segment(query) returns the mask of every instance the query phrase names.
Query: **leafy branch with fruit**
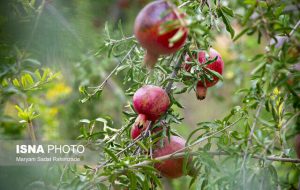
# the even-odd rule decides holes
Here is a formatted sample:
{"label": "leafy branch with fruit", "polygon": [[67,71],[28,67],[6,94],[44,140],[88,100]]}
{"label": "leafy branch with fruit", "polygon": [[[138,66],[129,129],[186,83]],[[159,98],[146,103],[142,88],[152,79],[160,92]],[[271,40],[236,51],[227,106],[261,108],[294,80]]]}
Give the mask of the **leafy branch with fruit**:
{"label": "leafy branch with fruit", "polygon": [[[72,70],[75,74],[74,88],[79,91],[69,116],[75,118],[80,130],[76,129],[79,134],[76,139],[86,142],[87,146],[99,152],[98,163],[85,165],[67,164],[59,167],[59,182],[52,185],[59,189],[163,189],[170,190],[175,186],[184,189],[300,189],[300,57],[300,37],[299,4],[295,1],[252,1],[188,0],[156,0],[150,2],[135,1],[143,4],[135,15],[129,36],[124,30],[127,24],[116,23],[113,30],[109,23],[103,24],[104,31],[100,45],[93,50],[93,54],[84,56]],[[28,71],[22,67],[26,61],[37,65],[41,63],[29,58],[25,51],[19,51],[14,57],[17,73],[9,65],[9,60],[4,64],[6,69],[0,82],[1,102],[14,102],[20,122],[27,129],[32,142],[42,138],[44,132],[36,132],[40,119],[49,120],[53,118],[45,118],[36,104],[42,104],[34,93],[51,87],[55,80],[61,80],[61,74],[33,66]],[[198,120],[190,126],[183,125],[188,116],[197,109],[204,113],[212,109],[208,101],[216,102],[218,110],[222,107],[221,100],[230,102],[225,116],[209,121]],[[120,118],[108,117],[100,117],[95,107],[115,102],[112,92],[123,98],[126,105],[116,102],[118,108],[123,110]],[[28,5],[27,9],[36,12],[38,24],[42,11],[53,10],[52,3],[44,0],[37,10]],[[136,4],[125,0],[118,0],[115,6],[119,8],[115,14],[122,19],[123,11]],[[188,95],[192,93],[197,101],[196,109],[190,110],[181,102],[183,96],[195,104]],[[108,74],[101,69],[103,62],[110,65]],[[182,134],[181,127],[190,127],[188,134]],[[233,91],[228,83],[235,83]],[[82,110],[89,114],[77,115]],[[112,120],[121,120],[116,126]],[[227,89],[230,93],[223,93],[222,89]],[[185,184],[180,187],[180,179]],[[119,77],[120,82],[114,82]]]}
{"label": "leafy branch with fruit", "polygon": [[[131,83],[126,92],[134,97],[124,113],[126,117],[126,125],[103,141],[103,145],[107,160],[91,170],[92,177],[89,186],[109,183],[112,188],[147,189],[162,187],[158,178],[161,176],[171,179],[177,178],[187,174],[191,176],[190,188],[195,182],[198,188],[216,189],[219,185],[232,187],[228,189],[252,189],[257,185],[270,189],[278,185],[278,179],[274,175],[276,163],[300,163],[297,158],[288,156],[293,154],[280,151],[287,147],[286,140],[287,125],[295,122],[299,115],[299,107],[292,106],[292,102],[288,103],[287,98],[291,98],[295,101],[299,101],[299,95],[292,97],[290,89],[279,84],[278,72],[276,64],[282,64],[283,59],[289,59],[282,56],[283,49],[275,47],[278,42],[269,45],[264,54],[254,56],[255,61],[263,61],[252,71],[253,81],[253,87],[240,92],[245,94],[241,105],[234,107],[224,119],[213,122],[200,122],[197,129],[190,134],[186,142],[174,129],[174,125],[180,123],[183,119],[176,111],[175,107],[185,109],[175,98],[175,94],[181,94],[191,90],[195,91],[197,99],[202,100],[207,96],[207,89],[217,84],[222,77],[224,65],[221,54],[211,47],[209,41],[212,34],[199,26],[199,20],[195,19],[195,15],[189,13],[193,10],[201,12],[206,6],[211,17],[220,18],[229,33],[234,37],[234,31],[229,22],[229,18],[234,16],[234,12],[219,1],[214,4],[207,1],[197,2],[186,1],[176,5],[170,1],[160,0],[148,4],[139,13],[136,18],[134,28],[136,40],[130,38],[133,49],[126,54],[115,70],[126,71],[125,83]],[[263,27],[259,28],[252,27],[253,35],[258,29],[259,41],[263,35],[267,39],[276,39],[275,35],[270,33],[266,20],[269,13],[260,3],[252,6],[251,12],[256,10],[262,16],[248,22],[262,22]],[[226,175],[216,180],[212,177],[223,170],[217,165],[216,156],[218,156],[218,164],[226,162],[237,169],[233,179]],[[254,164],[259,166],[266,184],[259,184],[255,176],[259,176],[249,166]],[[293,38],[293,33],[299,28],[297,23],[287,34],[287,39]],[[114,142],[119,137],[128,139],[128,130],[132,141]],[[221,25],[211,22],[207,27],[211,30]],[[270,133],[270,138],[260,139],[260,133]],[[260,116],[263,111],[266,118],[273,117],[273,122],[267,121]],[[244,30],[233,39],[237,40],[248,31]],[[114,47],[108,46],[109,51],[114,51]],[[287,46],[288,39],[283,44]],[[254,177],[249,180],[249,174]],[[136,63],[144,66],[132,65]]]}

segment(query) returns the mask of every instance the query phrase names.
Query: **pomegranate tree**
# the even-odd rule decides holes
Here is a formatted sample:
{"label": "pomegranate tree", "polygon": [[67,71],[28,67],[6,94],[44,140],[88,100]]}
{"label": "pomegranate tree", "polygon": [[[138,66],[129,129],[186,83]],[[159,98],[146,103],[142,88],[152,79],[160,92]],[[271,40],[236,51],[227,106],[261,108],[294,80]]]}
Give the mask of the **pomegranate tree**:
{"label": "pomegranate tree", "polygon": [[[201,66],[201,64],[205,64],[208,60],[212,60],[216,58],[217,57],[216,61],[214,61],[214,62],[204,66],[203,68],[204,72],[205,72],[212,76],[212,80],[205,79],[204,81],[200,80],[198,81],[196,89],[196,93],[197,99],[201,100],[205,99],[207,90],[207,88],[214,86],[219,80],[218,76],[213,76],[209,73],[208,69],[216,72],[222,75],[224,66],[224,63],[221,56],[217,51],[212,48],[210,48],[208,54],[204,51],[199,51],[197,54],[197,59]],[[190,72],[191,70],[191,65],[187,64],[183,64],[186,71]],[[192,61],[192,60],[188,54],[185,59],[187,61]]]}
{"label": "pomegranate tree", "polygon": [[[175,52],[181,48],[185,42],[187,37],[188,31],[183,20],[183,16],[184,17],[174,5],[168,1],[164,0],[157,0],[147,5],[141,10],[136,18],[134,28],[134,33],[138,41],[145,50],[146,48],[146,54],[144,58],[144,64],[149,68],[153,68],[157,61],[159,55],[166,55],[171,54]],[[172,39],[175,35],[177,36],[173,42]]]}
{"label": "pomegranate tree", "polygon": [[163,89],[157,86],[151,85],[146,85],[136,91],[133,97],[133,104],[135,111],[139,114],[133,126],[131,133],[133,139],[137,137],[142,131],[146,129],[149,123],[148,121],[150,121],[154,122],[165,113],[168,109],[170,104],[170,100],[168,95],[166,91]]}
{"label": "pomegranate tree", "polygon": [[[155,164],[154,166],[164,177],[171,178],[177,178],[183,176],[184,158],[176,158],[174,159],[169,159]],[[160,157],[171,154],[184,148],[185,146],[186,141],[182,138],[177,136],[170,136],[170,141],[169,141],[168,137],[164,138],[163,141],[163,147],[160,147],[160,143],[158,143],[157,148],[154,150],[153,155],[154,158]],[[189,158],[189,163],[191,160],[191,158]]]}

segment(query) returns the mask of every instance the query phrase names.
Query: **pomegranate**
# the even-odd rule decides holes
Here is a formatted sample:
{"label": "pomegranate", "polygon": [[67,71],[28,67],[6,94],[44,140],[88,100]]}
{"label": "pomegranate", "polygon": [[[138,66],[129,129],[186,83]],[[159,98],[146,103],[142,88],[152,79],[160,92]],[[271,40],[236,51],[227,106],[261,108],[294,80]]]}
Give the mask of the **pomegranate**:
{"label": "pomegranate", "polygon": [[[221,56],[217,51],[212,48],[210,48],[208,56],[209,56],[208,60],[214,59],[217,55],[217,60],[214,62],[204,67],[217,72],[222,75],[224,66],[224,63]],[[204,82],[204,84],[202,81],[198,81],[197,85],[196,92],[197,99],[201,100],[205,99],[207,90],[207,88],[214,86],[218,81],[219,80],[218,77],[214,76],[213,77],[212,81],[206,79]],[[207,62],[206,59],[206,52],[204,51],[199,51],[197,57],[198,60],[200,64],[203,64]],[[191,65],[187,64],[183,64],[185,70],[189,72],[191,69]],[[191,58],[187,55],[185,59],[187,61],[191,61]]]}
{"label": "pomegranate", "polygon": [[144,130],[146,130],[150,122],[150,120],[149,122],[144,114],[139,114],[133,126],[132,125],[131,133],[131,137],[132,139],[136,139]]}
{"label": "pomegranate", "polygon": [[[171,54],[175,52],[181,48],[185,42],[187,37],[188,31],[182,18],[184,17],[174,5],[168,1],[164,0],[157,0],[147,5],[141,10],[136,18],[134,28],[134,33],[137,39],[143,48],[147,50],[144,59],[144,63],[148,68],[152,69],[157,61],[159,55],[166,55]],[[170,39],[176,34],[181,34],[178,32],[182,33],[174,43],[170,43]],[[165,30],[167,32],[160,33]]]}
{"label": "pomegranate", "polygon": [[170,100],[168,95],[165,90],[157,86],[151,85],[146,85],[136,91],[133,97],[133,106],[137,113],[145,115],[147,120],[154,121],[156,120],[165,113],[168,109],[170,104]]}
{"label": "pomegranate", "polygon": [[[177,178],[182,176],[183,174],[183,170],[184,158],[174,158],[176,159],[171,159],[160,162],[155,164],[154,167],[164,176],[168,178]],[[154,158],[160,157],[171,154],[185,147],[185,145],[186,141],[182,138],[177,136],[171,136],[169,142],[168,137],[167,137],[163,139],[164,143],[163,147],[160,147],[159,142],[156,149],[154,150],[153,155]],[[190,164],[192,158],[190,156],[189,161]]]}
{"label": "pomegranate", "polygon": [[[144,114],[139,114],[139,115],[136,120],[134,124],[131,129],[131,137],[132,139],[136,139],[143,131],[145,131],[150,123],[150,121],[148,120],[146,120],[146,118]],[[151,134],[155,134],[158,133],[163,130],[163,126],[157,126],[153,127],[153,124],[150,128]],[[167,128],[167,133],[169,132],[169,128]]]}
{"label": "pomegranate", "polygon": [[298,158],[300,159],[300,134],[297,134],[295,138],[295,150]]}
{"label": "pomegranate", "polygon": [[[142,131],[146,130],[149,124],[149,121],[155,122],[158,118],[162,116],[168,109],[170,104],[170,100],[168,95],[165,90],[157,86],[151,85],[146,85],[136,91],[133,97],[133,104],[134,108],[139,115],[138,116],[135,121],[134,125],[132,127],[131,131],[131,135],[132,139],[134,139],[138,137]],[[153,132],[157,132],[161,130],[162,128],[161,126],[159,129],[157,128],[154,129]]]}

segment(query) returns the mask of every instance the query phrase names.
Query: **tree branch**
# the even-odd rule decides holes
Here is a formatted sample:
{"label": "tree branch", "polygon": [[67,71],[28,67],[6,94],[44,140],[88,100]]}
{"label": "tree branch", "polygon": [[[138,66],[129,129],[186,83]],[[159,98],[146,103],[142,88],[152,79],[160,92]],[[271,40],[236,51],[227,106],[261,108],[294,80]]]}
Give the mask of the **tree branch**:
{"label": "tree branch", "polygon": [[123,58],[117,65],[104,80],[99,86],[93,87],[95,88],[93,92],[93,93],[87,95],[89,96],[85,99],[86,100],[81,102],[84,102],[94,96],[103,89],[103,88],[109,79],[117,70],[123,63],[131,53],[134,49],[136,46],[136,44],[131,47],[131,48]]}
{"label": "tree branch", "polygon": [[193,146],[197,145],[206,140],[224,131],[233,126],[237,123],[242,119],[242,117],[236,120],[236,121],[220,130],[212,133],[212,134],[209,135],[201,138],[193,143],[187,146],[172,153],[171,155],[176,155],[178,153],[188,149]]}
{"label": "tree branch", "polygon": [[174,66],[174,69],[170,76],[171,80],[168,84],[166,88],[166,92],[169,94],[171,92],[172,86],[174,82],[174,80],[173,80],[177,75],[177,74],[181,67],[181,65],[183,61],[185,53],[185,50],[180,56],[180,57]]}
{"label": "tree branch", "polygon": [[30,121],[32,120],[28,121],[27,125],[28,124],[27,128],[28,126],[28,132],[33,143],[34,142],[35,144],[36,140],[36,137],[33,125],[32,121]]}
{"label": "tree branch", "polygon": [[[185,156],[186,152],[178,152],[180,153],[166,155],[161,157],[158,157],[154,159],[141,162],[128,167],[129,168],[136,168],[141,167],[146,165],[150,165],[154,163],[155,162],[159,162],[171,159],[181,158]],[[254,159],[265,160],[274,161],[285,162],[296,163],[300,163],[300,159],[285,158],[272,156],[263,157],[258,155],[253,155],[250,157]],[[208,151],[210,152],[206,152],[213,156],[228,156],[233,155],[222,151]],[[110,178],[107,176],[103,176],[99,178],[98,178],[96,182],[97,183],[99,183],[107,180]],[[201,152],[200,151],[196,151],[194,152],[190,152],[189,155],[193,156],[201,154]],[[125,169],[126,170],[121,170],[116,173],[122,173],[127,170]],[[240,156],[245,156],[242,154],[237,154]]]}
{"label": "tree branch", "polygon": [[[250,147],[250,146],[252,143],[252,139],[256,126],[258,118],[261,112],[262,107],[264,104],[264,94],[263,96],[256,111],[255,117],[252,125],[250,129],[251,130],[249,135],[248,137],[246,149],[244,154],[243,159],[242,166],[241,166],[243,173],[243,179],[244,181],[245,179],[245,173],[246,175],[245,168],[245,163],[248,155],[248,151]],[[244,182],[243,184],[246,184],[245,181]]]}

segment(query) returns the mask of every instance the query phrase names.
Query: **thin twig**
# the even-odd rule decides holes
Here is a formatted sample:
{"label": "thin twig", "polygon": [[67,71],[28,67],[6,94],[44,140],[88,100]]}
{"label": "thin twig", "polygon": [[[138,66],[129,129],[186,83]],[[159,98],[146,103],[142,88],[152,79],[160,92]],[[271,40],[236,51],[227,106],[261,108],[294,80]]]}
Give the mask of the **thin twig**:
{"label": "thin twig", "polygon": [[36,137],[33,125],[32,121],[28,121],[28,131],[31,138],[32,142],[36,142]]}
{"label": "thin twig", "polygon": [[[153,155],[152,142],[152,138],[150,138],[150,146],[149,150],[150,154],[150,158],[153,159]],[[151,136],[151,132],[149,129],[148,134],[149,132],[149,136]]]}
{"label": "thin twig", "polygon": [[282,129],[285,129],[293,120],[295,118],[300,115],[300,112],[297,112],[296,114],[291,117],[290,118],[284,125],[283,123]]}
{"label": "thin twig", "polygon": [[291,37],[300,25],[300,20],[298,20],[298,21],[295,26],[294,26],[292,30],[289,34],[289,39]]}
{"label": "thin twig", "polygon": [[242,119],[242,117],[236,120],[236,121],[220,130],[212,133],[212,134],[209,135],[201,138],[193,143],[189,145],[184,147],[184,148],[178,150],[172,153],[171,155],[174,155],[178,153],[188,149],[194,146],[199,144],[204,141],[222,132],[233,126],[237,123]]}
{"label": "thin twig", "polygon": [[101,91],[109,79],[117,70],[123,63],[131,53],[134,49],[136,46],[136,44],[131,47],[131,48],[123,58],[117,65],[104,80],[99,86],[93,87],[94,88],[95,88],[93,92],[93,93],[88,95],[88,99],[89,99],[93,96],[94,96],[100,91]]}
{"label": "thin twig", "polygon": [[[252,139],[256,126],[258,118],[261,112],[262,107],[264,104],[264,95],[263,98],[262,98],[258,107],[256,111],[254,120],[252,125],[250,129],[251,130],[250,133],[248,137],[247,144],[245,152],[243,159],[242,166],[241,166],[243,173],[243,179],[244,181],[245,179],[245,165],[246,159],[248,155],[248,153],[250,146],[252,143]],[[244,182],[243,184],[246,184],[245,181]]]}
{"label": "thin twig", "polygon": [[[300,25],[300,20],[299,20],[288,35],[288,37],[285,42],[286,43],[287,43],[291,40],[290,39],[293,35],[297,29]],[[280,57],[281,57],[282,51],[281,49],[278,55]]]}
{"label": "thin twig", "polygon": [[178,72],[181,67],[182,61],[183,63],[183,58],[185,54],[184,51],[180,56],[180,57],[174,66],[174,68],[173,72],[172,72],[170,77],[171,81],[168,84],[166,88],[166,92],[169,94],[171,92],[172,86],[174,82],[174,80],[173,80],[176,76]]}

